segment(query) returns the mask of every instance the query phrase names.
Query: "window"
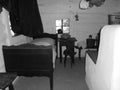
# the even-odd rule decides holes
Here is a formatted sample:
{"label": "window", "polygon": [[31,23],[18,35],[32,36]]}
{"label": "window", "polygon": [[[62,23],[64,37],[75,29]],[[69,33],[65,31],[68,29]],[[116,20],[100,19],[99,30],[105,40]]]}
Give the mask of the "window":
{"label": "window", "polygon": [[56,20],[56,33],[58,33],[58,30],[61,29],[63,30],[63,33],[70,33],[70,19],[59,19],[61,20]]}

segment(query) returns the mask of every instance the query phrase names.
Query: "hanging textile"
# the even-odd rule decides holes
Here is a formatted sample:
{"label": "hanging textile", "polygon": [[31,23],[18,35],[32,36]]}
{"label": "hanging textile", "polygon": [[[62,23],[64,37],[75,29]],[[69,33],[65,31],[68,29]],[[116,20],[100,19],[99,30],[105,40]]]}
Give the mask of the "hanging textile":
{"label": "hanging textile", "polygon": [[16,34],[21,34],[32,37],[39,36],[42,32],[43,34],[43,27],[41,19],[40,14],[38,7],[37,0],[11,0],[11,7],[10,18],[12,29]]}
{"label": "hanging textile", "polygon": [[38,7],[37,0],[19,0],[19,10],[20,24],[21,29],[23,34],[27,35],[28,36],[36,36],[42,33],[43,31],[43,27],[41,19],[40,14]]}

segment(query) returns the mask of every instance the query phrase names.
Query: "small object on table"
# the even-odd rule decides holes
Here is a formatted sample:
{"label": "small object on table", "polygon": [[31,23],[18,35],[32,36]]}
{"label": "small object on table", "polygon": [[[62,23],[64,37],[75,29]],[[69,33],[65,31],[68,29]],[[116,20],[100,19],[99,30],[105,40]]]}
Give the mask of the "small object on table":
{"label": "small object on table", "polygon": [[17,76],[17,74],[15,73],[0,73],[0,89],[5,90],[5,88],[9,87],[9,90],[14,90],[14,88],[12,84],[15,79]]}

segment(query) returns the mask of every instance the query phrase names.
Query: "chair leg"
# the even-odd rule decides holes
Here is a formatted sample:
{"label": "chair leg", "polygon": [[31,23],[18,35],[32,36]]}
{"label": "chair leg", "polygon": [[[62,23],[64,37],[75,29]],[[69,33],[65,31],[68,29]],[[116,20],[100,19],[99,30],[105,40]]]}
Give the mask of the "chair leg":
{"label": "chair leg", "polygon": [[77,50],[79,50],[79,56],[78,54],[80,60],[81,58],[81,53],[82,47],[81,47]]}
{"label": "chair leg", "polygon": [[74,57],[74,55],[69,57],[71,57],[71,67],[72,69],[72,65],[75,64]]}
{"label": "chair leg", "polygon": [[64,67],[66,67],[66,63],[67,57],[69,55],[65,55],[64,63]]}
{"label": "chair leg", "polygon": [[53,90],[53,71],[50,75],[50,79],[49,77],[50,81],[50,90]]}

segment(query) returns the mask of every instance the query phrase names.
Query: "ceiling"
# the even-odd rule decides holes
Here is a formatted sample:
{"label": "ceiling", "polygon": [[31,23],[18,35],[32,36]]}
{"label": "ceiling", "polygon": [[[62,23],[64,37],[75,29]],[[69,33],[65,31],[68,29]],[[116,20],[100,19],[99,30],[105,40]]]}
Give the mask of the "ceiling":
{"label": "ceiling", "polygon": [[[83,12],[83,11],[79,9],[79,2],[82,0],[37,0],[38,2],[39,7],[41,12],[45,12],[52,13],[53,12],[58,13],[63,12],[61,13],[68,12]],[[120,0],[106,0],[104,4],[102,6],[103,9],[102,10],[103,11],[107,11],[108,9],[108,12],[112,10],[114,11],[116,8],[118,9],[117,12],[119,9],[120,7]],[[91,12],[89,11],[92,10],[96,9],[96,8],[92,9],[91,9],[88,11],[86,12]],[[99,11],[99,10],[102,11],[99,9],[102,9],[100,8],[98,8],[98,13]],[[118,6],[119,8],[117,8]]]}

